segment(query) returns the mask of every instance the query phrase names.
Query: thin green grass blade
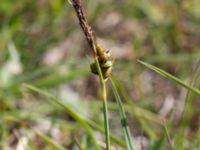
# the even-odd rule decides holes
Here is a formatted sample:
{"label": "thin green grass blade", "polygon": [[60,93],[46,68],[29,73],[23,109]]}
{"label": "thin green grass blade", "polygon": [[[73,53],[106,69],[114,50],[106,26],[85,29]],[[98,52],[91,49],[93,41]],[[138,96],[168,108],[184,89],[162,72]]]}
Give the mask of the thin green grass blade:
{"label": "thin green grass blade", "polygon": [[[191,91],[187,91],[187,93],[184,106],[183,112],[181,117],[180,126],[183,126],[181,127],[186,128],[191,118],[189,117],[191,117],[193,112],[195,111],[193,110],[192,109],[195,98],[196,94],[195,96],[192,92],[191,94]],[[191,82],[191,86],[199,87],[200,85],[200,59],[199,61],[194,72]]]}
{"label": "thin green grass blade", "polygon": [[151,125],[149,125],[149,122],[148,122],[142,118],[137,117],[137,120],[141,123],[139,124],[143,127],[141,128],[145,131],[143,131],[145,134],[146,135],[152,140],[155,140],[157,136],[154,130],[153,130]]}
{"label": "thin green grass blade", "polygon": [[[125,111],[129,110],[130,109],[131,113],[137,119],[144,130],[145,134],[147,134],[148,137],[150,137],[150,139],[154,139],[155,141],[156,137],[156,134],[152,128],[153,127],[149,126],[149,122],[146,122],[148,121],[139,115],[146,115],[143,113],[137,113],[135,112],[137,108],[134,107],[136,107],[134,103],[132,101],[127,92],[121,83],[113,78],[112,78],[114,81],[116,86],[120,92],[121,96],[123,97],[125,102],[126,102],[126,105],[124,105]],[[130,108],[127,108],[126,106],[127,104]]]}
{"label": "thin green grass blade", "polygon": [[57,150],[65,150],[67,149],[63,147],[59,144],[47,136],[43,134],[37,130],[33,128],[31,128],[38,136],[48,144],[55,148]]}
{"label": "thin green grass blade", "polygon": [[112,88],[115,98],[116,101],[118,105],[118,108],[120,116],[121,123],[123,130],[124,134],[127,147],[128,150],[134,150],[134,148],[131,135],[130,130],[128,126],[127,120],[124,108],[123,107],[121,99],[119,95],[116,87],[115,84],[111,78],[110,79],[110,80]]}
{"label": "thin green grass blade", "polygon": [[51,102],[53,102],[64,109],[71,117],[75,119],[78,123],[84,127],[92,141],[93,141],[94,145],[97,150],[101,150],[100,149],[98,145],[95,137],[92,130],[88,124],[84,119],[85,118],[83,118],[67,105],[55,97],[51,95],[46,92],[39,89],[31,85],[25,84],[25,88],[26,87],[31,90],[40,94],[47,97],[53,101]]}
{"label": "thin green grass blade", "polygon": [[166,134],[165,133],[160,137],[162,138],[160,138],[151,145],[148,149],[149,150],[163,150],[163,146],[166,139]]}
{"label": "thin green grass blade", "polygon": [[170,135],[169,130],[166,124],[165,123],[164,127],[166,135],[169,145],[172,150],[174,149],[174,142],[171,138]]}
{"label": "thin green grass blade", "polygon": [[138,62],[142,64],[148,68],[152,70],[165,77],[174,81],[180,85],[193,92],[197,94],[198,95],[200,95],[200,90],[189,85],[183,81],[168,73],[163,70],[152,65],[142,61],[138,60]]}
{"label": "thin green grass blade", "polygon": [[[185,134],[184,130],[187,130],[189,124],[192,117],[196,112],[193,108],[194,102],[196,99],[196,95],[190,91],[187,91],[187,93],[185,101],[184,107],[181,118],[179,124],[180,129],[179,133],[178,131],[175,137],[175,145],[179,145],[179,149],[184,149],[184,143]],[[200,59],[199,62],[197,64],[195,71],[194,71],[192,79],[190,84],[193,86],[198,87],[200,86]],[[195,138],[194,138],[195,140],[197,139]],[[198,136],[198,131],[197,134]]]}

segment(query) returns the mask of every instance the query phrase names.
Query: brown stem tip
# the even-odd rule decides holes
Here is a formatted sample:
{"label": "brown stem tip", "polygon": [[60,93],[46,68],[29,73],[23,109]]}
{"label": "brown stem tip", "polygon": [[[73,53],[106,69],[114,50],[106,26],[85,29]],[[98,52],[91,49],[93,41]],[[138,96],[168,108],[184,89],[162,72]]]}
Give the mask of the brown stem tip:
{"label": "brown stem tip", "polygon": [[83,31],[88,42],[88,43],[92,49],[92,53],[95,58],[97,54],[96,50],[96,47],[93,33],[91,27],[90,27],[86,18],[85,12],[83,7],[82,4],[82,0],[72,0],[72,3],[75,10],[78,18],[79,20],[80,25]]}

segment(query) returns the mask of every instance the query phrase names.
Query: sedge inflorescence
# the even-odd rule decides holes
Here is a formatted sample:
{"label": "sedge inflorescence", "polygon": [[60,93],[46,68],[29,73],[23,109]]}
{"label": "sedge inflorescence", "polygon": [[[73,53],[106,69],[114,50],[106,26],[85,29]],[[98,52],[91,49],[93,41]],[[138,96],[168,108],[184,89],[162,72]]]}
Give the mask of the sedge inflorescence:
{"label": "sedge inflorescence", "polygon": [[[113,60],[111,58],[110,51],[106,51],[104,48],[99,45],[96,45],[97,57],[97,58],[99,62],[100,67],[102,72],[103,78],[106,79],[111,75],[112,70]],[[95,62],[91,63],[90,66],[91,72],[97,75],[98,75],[98,70],[97,66]]]}

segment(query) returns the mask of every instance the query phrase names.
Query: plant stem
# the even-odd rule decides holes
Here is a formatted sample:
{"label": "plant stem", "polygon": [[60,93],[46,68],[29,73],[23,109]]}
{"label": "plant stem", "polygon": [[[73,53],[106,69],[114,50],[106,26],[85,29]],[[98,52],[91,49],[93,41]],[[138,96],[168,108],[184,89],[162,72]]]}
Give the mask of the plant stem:
{"label": "plant stem", "polygon": [[95,61],[98,71],[99,78],[100,82],[102,95],[103,103],[104,121],[105,128],[106,146],[106,150],[110,150],[110,142],[109,129],[108,114],[107,101],[107,97],[105,81],[103,77],[100,65],[98,60],[96,48],[96,44],[95,42],[93,33],[91,28],[88,23],[84,10],[83,6],[82,5],[82,1],[80,0],[72,0],[72,3],[77,15],[81,27],[89,45],[90,45],[92,51],[93,57]]}
{"label": "plant stem", "polygon": [[110,135],[109,130],[109,125],[108,116],[107,101],[104,100],[103,103],[104,119],[104,123],[105,131],[106,145],[106,150],[110,150],[110,137],[109,133]]}
{"label": "plant stem", "polygon": [[99,62],[97,57],[96,56],[95,61],[98,71],[99,77],[101,88],[103,102],[103,106],[104,120],[105,135],[106,143],[106,150],[110,150],[110,139],[109,126],[108,111],[107,101],[107,97],[106,86],[105,81],[103,77]]}

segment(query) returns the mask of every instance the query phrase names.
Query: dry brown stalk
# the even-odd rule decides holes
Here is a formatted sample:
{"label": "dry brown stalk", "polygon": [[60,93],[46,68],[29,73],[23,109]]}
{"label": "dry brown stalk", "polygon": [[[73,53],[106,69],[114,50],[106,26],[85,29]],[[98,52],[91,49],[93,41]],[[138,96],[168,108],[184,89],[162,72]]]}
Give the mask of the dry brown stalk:
{"label": "dry brown stalk", "polygon": [[84,33],[89,45],[90,45],[91,49],[92,49],[92,53],[94,58],[97,56],[96,46],[94,38],[93,32],[87,21],[84,9],[82,5],[82,0],[72,0],[72,3],[75,10],[78,18],[79,20],[80,25]]}

